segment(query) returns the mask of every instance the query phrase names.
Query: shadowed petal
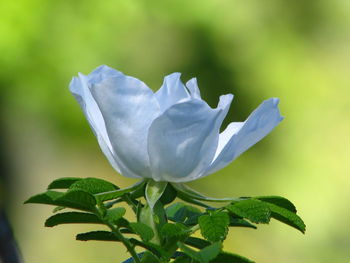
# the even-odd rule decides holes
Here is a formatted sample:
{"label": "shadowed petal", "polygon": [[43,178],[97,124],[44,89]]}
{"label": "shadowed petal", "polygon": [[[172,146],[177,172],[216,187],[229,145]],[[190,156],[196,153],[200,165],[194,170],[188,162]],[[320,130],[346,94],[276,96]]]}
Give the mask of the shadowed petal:
{"label": "shadowed petal", "polygon": [[200,91],[198,87],[197,80],[196,78],[193,78],[189,80],[186,84],[186,86],[190,92],[190,94],[192,98],[201,99],[201,96]]}
{"label": "shadowed petal", "polygon": [[194,180],[209,166],[214,156],[217,146],[220,126],[227,112],[229,106],[232,100],[232,95],[221,96],[218,109],[211,109],[204,101],[195,99],[177,104],[171,107],[155,120],[150,127],[148,141],[148,149],[153,175],[153,179],[157,181],[182,182]]}
{"label": "shadowed petal", "polygon": [[[116,157],[113,153],[113,149],[109,138],[106,130],[105,123],[99,108],[91,94],[89,87],[94,83],[99,80],[106,77],[111,76],[117,76],[121,74],[120,72],[110,68],[106,66],[100,66],[90,74],[86,76],[79,74],[79,77],[74,77],[71,82],[69,86],[70,90],[80,105],[94,133],[103,152],[111,164],[114,169],[120,173],[123,165],[119,163]],[[125,176],[135,177],[139,177],[129,173]]]}
{"label": "shadowed petal", "polygon": [[186,88],[183,83],[182,83],[180,78],[181,74],[179,73],[172,73],[164,78],[164,80],[163,84],[159,90],[155,93],[155,96],[159,103],[162,112],[163,112],[170,107],[176,103],[182,100],[191,98]]}
{"label": "shadowed petal", "polygon": [[108,133],[114,152],[125,166],[134,174],[144,177],[150,177],[149,160],[147,150],[147,139],[149,126],[152,122],[160,113],[159,105],[152,91],[144,83],[137,79],[129,76],[119,75],[110,78],[102,79],[102,81],[92,85],[91,90],[92,94],[100,109],[106,125],[106,129]]}
{"label": "shadowed petal", "polygon": [[248,118],[245,122],[232,123],[221,133],[217,150],[213,162],[205,173],[207,175],[215,172],[223,168],[235,159],[241,154],[259,141],[272,131],[272,129],[280,123],[284,119],[280,114],[278,107],[279,100],[276,97],[263,102]]}

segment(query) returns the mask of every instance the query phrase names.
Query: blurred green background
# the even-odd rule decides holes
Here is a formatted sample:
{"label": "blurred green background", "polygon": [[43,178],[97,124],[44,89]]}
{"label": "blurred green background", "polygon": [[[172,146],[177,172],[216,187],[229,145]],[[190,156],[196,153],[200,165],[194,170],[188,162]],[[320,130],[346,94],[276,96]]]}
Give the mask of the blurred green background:
{"label": "blurred green background", "polygon": [[279,97],[281,110],[286,119],[266,138],[225,169],[191,184],[195,189],[216,197],[260,195],[283,195],[294,201],[307,224],[306,236],[275,221],[268,226],[261,226],[256,230],[232,229],[226,243],[226,249],[246,256],[260,263],[282,262],[335,263],[350,262],[350,160],[350,1],[346,0],[245,0],[211,0],[145,1],[137,0],[73,1],[17,0],[0,2],[0,134],[2,155],[7,168],[1,188],[1,199],[5,204],[26,263],[99,262],[120,262],[128,256],[119,244],[74,241],[74,233],[95,229],[88,226],[68,226],[51,229],[43,227],[44,219],[50,215],[51,209],[43,206],[21,205],[31,195],[43,191],[51,180],[64,176],[97,177],[109,179],[123,187],[135,182],[116,174],[104,157],[78,105],[68,90],[68,82],[77,72],[88,73],[101,64],[106,64],[144,81],[155,90],[160,86],[165,75],[175,71],[183,72],[183,81],[196,76],[204,98],[214,107],[220,94],[235,93],[235,99],[226,122],[245,119],[262,100],[271,97]]}

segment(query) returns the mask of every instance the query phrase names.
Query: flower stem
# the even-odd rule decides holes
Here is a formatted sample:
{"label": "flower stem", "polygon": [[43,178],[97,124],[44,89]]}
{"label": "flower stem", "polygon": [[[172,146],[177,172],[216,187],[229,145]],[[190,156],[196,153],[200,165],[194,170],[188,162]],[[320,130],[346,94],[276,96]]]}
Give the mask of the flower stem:
{"label": "flower stem", "polygon": [[134,251],[134,247],[127,238],[124,237],[117,227],[114,226],[114,225],[107,222],[105,222],[110,228],[112,231],[112,232],[124,245],[125,246],[132,257],[134,259],[135,263],[141,263],[140,259],[137,254],[135,250]]}

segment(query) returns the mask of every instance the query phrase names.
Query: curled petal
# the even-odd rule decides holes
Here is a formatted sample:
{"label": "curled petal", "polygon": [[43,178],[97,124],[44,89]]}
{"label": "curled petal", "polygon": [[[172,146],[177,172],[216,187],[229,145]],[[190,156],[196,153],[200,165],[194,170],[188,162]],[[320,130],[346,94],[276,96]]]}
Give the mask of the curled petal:
{"label": "curled petal", "polygon": [[190,92],[191,97],[197,99],[201,99],[201,96],[200,91],[198,87],[197,80],[196,78],[193,78],[188,81],[187,80],[186,86]]}
{"label": "curled petal", "polygon": [[220,125],[227,112],[232,96],[228,95],[221,98],[221,106],[216,109],[210,108],[204,101],[195,99],[176,104],[167,110],[153,122],[149,130],[148,145],[148,150],[150,158],[151,168],[153,172],[153,179],[157,181],[182,182],[194,180],[209,166],[214,156],[218,141]]}
{"label": "curled petal", "polygon": [[205,173],[207,175],[215,172],[226,166],[241,154],[259,141],[272,131],[272,129],[280,123],[284,119],[280,114],[278,107],[279,99],[273,98],[263,102],[248,118],[245,122],[237,123],[231,123],[220,135],[218,147],[214,159],[212,163]]}
{"label": "curled petal", "polygon": [[132,77],[127,76],[123,75],[114,76],[110,78],[102,78],[100,82],[94,83],[91,87],[92,95],[100,109],[106,125],[106,129],[112,145],[114,153],[119,158],[121,163],[128,169],[121,174],[129,173],[143,177],[150,177],[149,162],[147,151],[147,142],[148,130],[151,123],[160,113],[159,105],[152,91],[144,83],[137,79]]}
{"label": "curled petal", "polygon": [[172,73],[164,78],[164,81],[162,86],[161,87],[155,94],[156,99],[157,99],[160,106],[162,112],[163,112],[170,107],[175,104],[182,100],[191,98],[186,88],[182,82],[180,78],[181,74],[179,73]]}
{"label": "curled petal", "polygon": [[79,74],[79,77],[74,77],[71,82],[69,86],[70,90],[80,105],[95,135],[103,152],[111,164],[113,168],[119,172],[121,172],[121,168],[113,153],[113,149],[109,138],[106,130],[105,123],[99,108],[91,94],[89,87],[97,80],[104,76],[108,75],[113,76],[121,74],[120,72],[112,69],[106,66],[100,66],[94,71],[90,75],[86,76]]}

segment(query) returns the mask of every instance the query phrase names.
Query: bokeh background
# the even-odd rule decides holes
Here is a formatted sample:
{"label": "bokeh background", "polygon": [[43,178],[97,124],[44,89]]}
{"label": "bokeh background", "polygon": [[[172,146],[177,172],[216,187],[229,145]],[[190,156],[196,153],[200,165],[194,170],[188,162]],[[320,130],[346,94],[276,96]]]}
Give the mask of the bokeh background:
{"label": "bokeh background", "polygon": [[1,201],[5,206],[26,263],[99,262],[120,262],[128,256],[119,244],[75,241],[74,234],[92,229],[88,226],[63,226],[50,229],[43,227],[44,219],[52,213],[49,207],[21,204],[29,196],[43,191],[50,181],[61,176],[98,177],[108,179],[123,187],[136,182],[120,176],[112,169],[104,157],[82,113],[67,88],[71,78],[79,72],[87,74],[102,63],[144,80],[154,90],[158,89],[164,76],[175,71],[182,72],[184,81],[197,76],[203,97],[214,107],[220,94],[235,93],[235,99],[226,121],[244,120],[261,101],[270,97],[281,98],[280,107],[285,119],[271,134],[229,166],[213,175],[191,183],[194,188],[215,197],[261,195],[281,195],[293,200],[307,224],[306,236],[275,221],[268,226],[261,226],[256,230],[232,229],[226,243],[226,249],[246,256],[260,263],[280,262],[335,263],[350,262],[350,160],[350,0],[246,0],[185,0],[171,1],[111,0],[99,1],[93,0],[75,1],[17,0],[0,2],[0,129],[2,168]]}

